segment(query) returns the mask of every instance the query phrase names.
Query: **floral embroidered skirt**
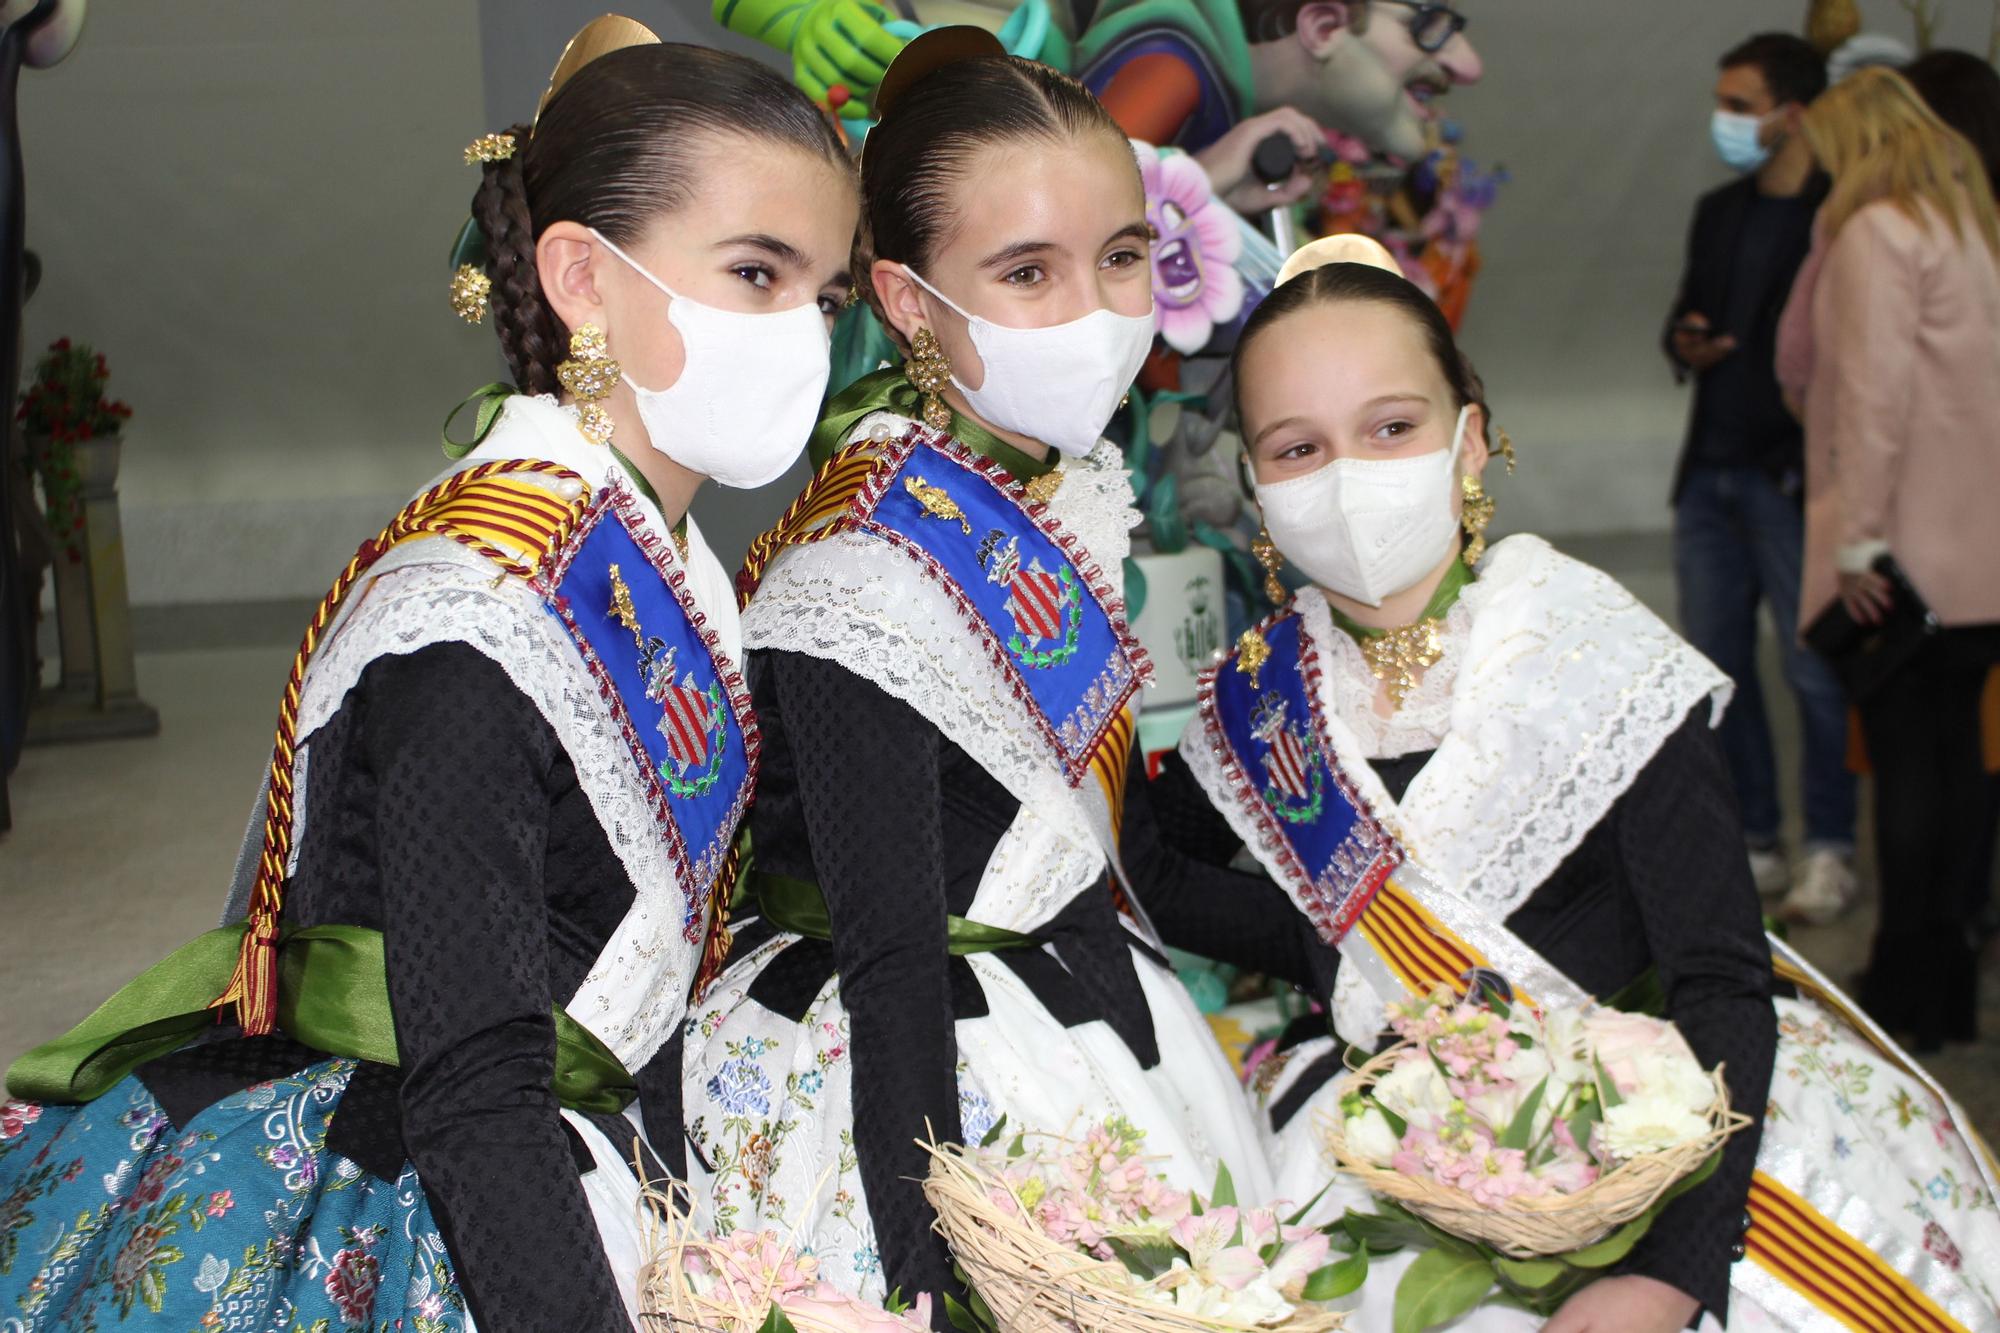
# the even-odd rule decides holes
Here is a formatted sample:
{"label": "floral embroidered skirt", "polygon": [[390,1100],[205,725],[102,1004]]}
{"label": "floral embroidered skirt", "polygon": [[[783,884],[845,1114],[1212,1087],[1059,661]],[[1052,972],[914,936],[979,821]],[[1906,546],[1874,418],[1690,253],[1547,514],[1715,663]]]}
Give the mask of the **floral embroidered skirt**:
{"label": "floral embroidered skirt", "polygon": [[105,1329],[130,1322],[186,1330],[409,1330],[430,1333],[471,1328],[445,1246],[412,1166],[391,1184],[325,1148],[329,1124],[358,1065],[352,1060],[329,1059],[223,1098],[176,1128],[138,1077],[128,1077],[95,1102],[77,1106],[10,1102],[0,1107],[0,1330]]}

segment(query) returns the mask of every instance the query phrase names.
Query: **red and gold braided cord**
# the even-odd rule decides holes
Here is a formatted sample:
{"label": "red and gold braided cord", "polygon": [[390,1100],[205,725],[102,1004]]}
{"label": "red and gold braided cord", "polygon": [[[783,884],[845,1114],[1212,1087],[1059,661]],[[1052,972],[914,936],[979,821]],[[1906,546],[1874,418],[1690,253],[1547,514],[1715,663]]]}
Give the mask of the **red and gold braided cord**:
{"label": "red and gold braided cord", "polygon": [[741,871],[747,836],[747,825],[734,841],[712,886],[709,897],[711,909],[701,957],[691,993],[696,1004],[700,1001],[727,964],[733,937],[729,929],[734,895]]}
{"label": "red and gold braided cord", "polygon": [[584,490],[569,503],[532,484],[505,482],[497,474],[536,474],[583,482],[572,470],[538,459],[488,462],[455,474],[413,499],[380,533],[360,545],[312,616],[295,657],[282,698],[270,768],[264,837],[241,953],[228,986],[211,1007],[232,1005],[245,1035],[270,1033],[276,1016],[276,947],[284,881],[290,856],[294,814],[292,780],[298,716],[307,668],[320,639],[358,578],[397,543],[418,536],[442,536],[461,543],[497,564],[506,573],[525,578],[534,573],[542,555],[560,543],[582,511]]}
{"label": "red and gold braided cord", "polygon": [[738,603],[746,606],[772,559],[788,546],[816,543],[848,528],[844,515],[884,458],[877,446],[865,441],[847,447],[829,459],[774,525],[751,543],[737,578]]}

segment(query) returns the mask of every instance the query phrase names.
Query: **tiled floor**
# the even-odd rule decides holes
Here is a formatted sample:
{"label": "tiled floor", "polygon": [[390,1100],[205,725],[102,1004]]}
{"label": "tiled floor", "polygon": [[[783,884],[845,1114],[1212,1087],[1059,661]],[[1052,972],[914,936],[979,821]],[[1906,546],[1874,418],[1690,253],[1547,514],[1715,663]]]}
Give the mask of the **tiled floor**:
{"label": "tiled floor", "polygon": [[[215,923],[269,748],[278,695],[306,608],[288,605],[143,611],[137,618],[142,692],[162,713],[159,738],[28,751],[10,784],[17,828],[0,842],[0,1063],[77,1022],[120,983]],[[2000,959],[1989,966],[1982,1043],[1949,1049],[1930,1064],[1991,1140],[2000,1135]],[[1663,611],[1671,611],[1671,578],[1663,540],[1638,538],[1571,543],[1570,550],[1620,574],[1641,597]],[[1849,976],[1864,960],[1874,911],[1870,902],[1837,926],[1795,931],[1793,941],[1837,980]],[[1782,753],[1796,753],[1796,724],[1786,708],[1773,705]],[[1773,678],[1773,701],[1785,698]]]}

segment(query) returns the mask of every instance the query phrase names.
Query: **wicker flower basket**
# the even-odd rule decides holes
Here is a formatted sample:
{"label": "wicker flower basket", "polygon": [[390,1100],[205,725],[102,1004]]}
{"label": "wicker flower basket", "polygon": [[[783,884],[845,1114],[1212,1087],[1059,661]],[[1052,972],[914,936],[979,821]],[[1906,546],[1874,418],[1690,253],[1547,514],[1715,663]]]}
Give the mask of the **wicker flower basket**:
{"label": "wicker flower basket", "polygon": [[[1602,1173],[1593,1183],[1577,1192],[1513,1198],[1501,1210],[1479,1205],[1466,1193],[1429,1179],[1374,1165],[1348,1150],[1343,1117],[1321,1112],[1316,1125],[1326,1157],[1336,1169],[1453,1235],[1486,1243],[1510,1258],[1529,1259],[1556,1256],[1592,1245],[1652,1207],[1672,1186],[1699,1167],[1730,1135],[1751,1124],[1751,1117],[1732,1111],[1720,1067],[1712,1075],[1716,1097],[1708,1113],[1709,1130],[1704,1136],[1663,1151],[1636,1157]],[[1371,1088],[1409,1047],[1401,1043],[1357,1068],[1341,1085],[1342,1096]]]}
{"label": "wicker flower basket", "polygon": [[[712,1271],[728,1266],[728,1250],[695,1226],[681,1200],[682,1186],[672,1183],[665,1190],[649,1187],[645,1191],[645,1262],[638,1276],[640,1321],[645,1333],[756,1333],[764,1324],[773,1303],[772,1290],[731,1294],[723,1283],[713,1296],[698,1294],[684,1277],[691,1259],[706,1255]],[[786,1313],[798,1333],[849,1333],[852,1323],[825,1320],[792,1307]]]}
{"label": "wicker flower basket", "polygon": [[970,1283],[991,1309],[1004,1333],[1325,1333],[1343,1326],[1344,1314],[1305,1304],[1280,1323],[1255,1325],[1193,1316],[1174,1308],[1159,1279],[1142,1285],[1120,1263],[1098,1260],[1072,1246],[1055,1241],[1025,1219],[1025,1212],[995,1201],[994,1191],[1011,1194],[1003,1179],[960,1145],[924,1145],[933,1158],[923,1191],[938,1215],[937,1225]]}

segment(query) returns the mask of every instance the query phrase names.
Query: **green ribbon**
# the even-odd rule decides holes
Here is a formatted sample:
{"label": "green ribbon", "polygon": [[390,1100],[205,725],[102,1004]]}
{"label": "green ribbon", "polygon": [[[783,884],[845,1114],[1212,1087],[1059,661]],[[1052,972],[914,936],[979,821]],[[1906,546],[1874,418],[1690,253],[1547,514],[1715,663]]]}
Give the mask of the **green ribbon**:
{"label": "green ribbon", "polygon": [[[759,869],[749,876],[760,914],[780,929],[803,937],[830,941],[832,937],[829,914],[822,891],[813,883]],[[954,915],[947,915],[948,953],[957,956],[1032,947],[1039,943],[1034,937]]]}
{"label": "green ribbon", "polygon": [[[1456,602],[1464,589],[1474,581],[1473,571],[1460,559],[1454,559],[1447,567],[1445,574],[1418,618],[1418,622],[1444,616]],[[1335,624],[1357,641],[1380,637],[1390,632],[1388,628],[1364,626],[1328,603]]]}
{"label": "green ribbon", "polygon": [[[921,396],[900,366],[882,368],[858,379],[829,400],[807,443],[811,463],[816,469],[848,441],[856,425],[870,413],[886,411],[921,420]],[[973,453],[992,459],[1018,480],[1037,477],[1052,471],[1058,463],[1053,449],[1045,459],[1037,460],[1002,440],[977,423],[954,410],[949,434]]]}
{"label": "green ribbon", "polygon": [[[452,409],[445,419],[441,432],[441,447],[447,458],[455,461],[463,458],[482,443],[497,423],[508,400],[518,392],[513,385],[503,382],[492,382],[473,392]],[[469,442],[455,441],[450,434],[452,424],[466,407],[476,403],[475,434]]]}
{"label": "green ribbon", "polygon": [[[76,1104],[97,1099],[146,1062],[171,1053],[217,1025],[218,1012],[212,1005],[232,976],[246,925],[240,923],[204,933],[129,983],[68,1033],[21,1056],[8,1071],[7,1088],[15,1097],[43,1103]],[[348,925],[322,925],[287,932],[279,943],[277,1028],[323,1054],[397,1066],[399,1055],[387,985],[382,933]],[[636,1098],[636,1082],[611,1050],[559,1006],[555,1006],[556,1061],[552,1087],[561,1105],[580,1111],[616,1114]]]}

